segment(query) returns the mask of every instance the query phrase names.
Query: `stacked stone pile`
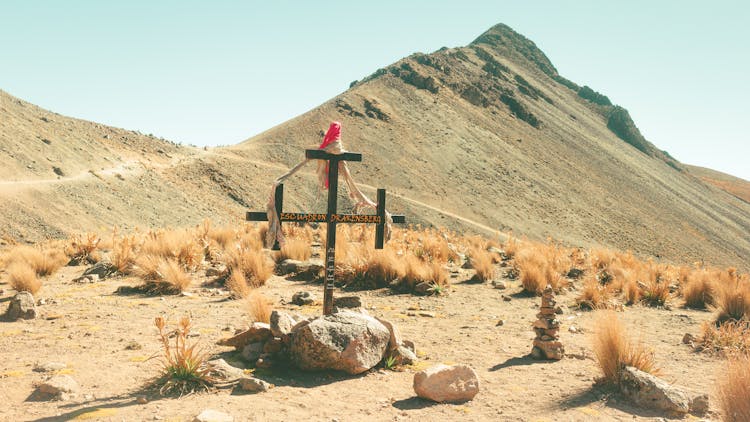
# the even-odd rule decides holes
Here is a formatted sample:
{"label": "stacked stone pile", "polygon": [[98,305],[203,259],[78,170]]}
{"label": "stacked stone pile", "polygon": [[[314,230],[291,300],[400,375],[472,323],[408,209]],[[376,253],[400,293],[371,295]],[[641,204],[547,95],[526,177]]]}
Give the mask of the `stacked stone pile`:
{"label": "stacked stone pile", "polygon": [[533,344],[531,355],[536,359],[561,360],[564,355],[564,348],[562,344],[559,340],[559,332],[560,322],[556,318],[554,293],[552,288],[548,284],[542,295],[542,303],[540,311],[537,315],[538,320],[533,324],[533,328],[536,334]]}

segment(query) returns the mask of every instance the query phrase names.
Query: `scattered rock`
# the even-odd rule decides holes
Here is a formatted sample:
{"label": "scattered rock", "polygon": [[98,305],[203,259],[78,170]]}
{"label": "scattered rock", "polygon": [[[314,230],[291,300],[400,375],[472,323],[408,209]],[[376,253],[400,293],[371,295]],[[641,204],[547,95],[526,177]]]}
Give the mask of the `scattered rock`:
{"label": "scattered rock", "polygon": [[414,353],[416,353],[416,349],[415,345],[412,341],[408,340],[403,340],[401,344],[408,349]]}
{"label": "scattered rock", "polygon": [[37,372],[51,372],[58,371],[63,369],[67,366],[65,363],[57,362],[46,362],[48,363],[40,364],[36,365],[33,370]]}
{"label": "scattered rock", "polygon": [[206,269],[205,273],[206,277],[221,277],[227,274],[227,270],[226,266],[222,265],[221,266],[215,267],[210,267]]}
{"label": "scattered rock", "polygon": [[578,329],[574,326],[571,325],[568,329],[569,332],[572,333],[577,333],[578,331]]}
{"label": "scattered rock", "polygon": [[33,295],[25,291],[17,293],[11,300],[5,314],[6,320],[15,321],[20,318],[25,319],[34,319],[37,315],[36,307]]}
{"label": "scattered rock", "polygon": [[83,275],[72,280],[72,282],[77,283],[94,283],[99,281],[99,275],[95,274],[89,274],[87,275]]}
{"label": "scattered rock", "polygon": [[433,312],[425,311],[421,311],[417,313],[419,314],[418,315],[422,317],[428,317],[433,318],[437,315]]}
{"label": "scattered rock", "polygon": [[689,407],[689,413],[696,415],[705,415],[709,410],[709,398],[708,394],[701,394],[691,399]]}
{"label": "scattered rock", "polygon": [[356,296],[343,296],[341,297],[334,297],[334,307],[341,308],[347,308],[351,309],[364,307],[360,297]]}
{"label": "scattered rock", "polygon": [[413,387],[416,393],[419,397],[438,402],[462,402],[470,400],[478,393],[480,384],[476,372],[470,367],[466,365],[449,365],[439,364],[414,374]]}
{"label": "scattered rock", "polygon": [[690,401],[688,395],[682,390],[675,386],[669,384],[663,380],[645,372],[641,371],[636,368],[628,366],[623,370],[620,382],[620,388],[623,393],[638,405],[651,408],[680,413],[688,413],[690,406]]}
{"label": "scattered rock", "polygon": [[104,279],[109,276],[114,274],[118,271],[110,262],[100,261],[87,269],[83,272],[82,276],[95,275],[100,279]]}
{"label": "scattered rock", "polygon": [[232,422],[235,420],[231,415],[211,409],[205,409],[198,415],[193,419],[193,422]]}
{"label": "scattered rock", "polygon": [[270,321],[270,329],[273,336],[277,337],[281,337],[290,334],[293,327],[297,323],[293,317],[285,312],[275,310],[271,312]]}
{"label": "scattered rock", "polygon": [[263,353],[264,347],[264,342],[254,342],[248,344],[242,349],[241,356],[249,362],[256,362],[260,357]]}
{"label": "scattered rock", "polygon": [[324,370],[328,369],[339,370],[352,374],[356,374],[366,371],[379,363],[385,355],[390,338],[390,334],[387,328],[377,320],[364,314],[347,311],[337,313],[317,318],[304,325],[298,325],[292,332],[292,340],[290,346],[290,353],[292,361],[302,370]]}
{"label": "scattered rock", "polygon": [[697,340],[695,336],[690,333],[686,333],[683,337],[682,342],[684,344],[693,344]]}
{"label": "scattered rock", "polygon": [[492,284],[495,289],[499,289],[503,290],[507,288],[507,286],[505,282],[500,280],[496,280],[492,282]]}
{"label": "scattered rock", "polygon": [[375,317],[375,319],[381,323],[389,332],[390,336],[388,344],[388,350],[393,351],[397,349],[402,345],[402,340],[400,332],[396,326],[390,322],[386,320],[379,318]]}
{"label": "scattered rock", "polygon": [[282,275],[290,274],[294,274],[298,277],[300,277],[312,279],[318,276],[324,268],[323,262],[319,260],[310,260],[302,262],[300,261],[290,259],[286,259],[279,264],[279,270]]}
{"label": "scattered rock", "polygon": [[502,299],[507,302],[509,302],[513,299],[511,297],[506,295],[502,295]]}
{"label": "scattered rock", "polygon": [[258,342],[264,342],[273,336],[269,324],[257,322],[254,322],[247,330],[235,335],[235,336],[221,340],[217,342],[218,345],[235,347],[236,350],[242,350],[247,344]]}
{"label": "scattered rock", "polygon": [[142,349],[142,345],[136,341],[131,341],[125,346],[125,350],[140,350]]}
{"label": "scattered rock", "polygon": [[431,294],[433,290],[432,283],[426,282],[420,282],[414,286],[414,291],[413,289],[414,294],[421,295],[426,295]]}
{"label": "scattered rock", "polygon": [[148,400],[146,396],[140,395],[136,397],[136,403],[139,404],[147,404],[148,402]]}
{"label": "scattered rock", "polygon": [[61,400],[66,400],[76,395],[79,391],[79,385],[73,378],[68,375],[56,375],[39,385],[38,390],[39,392]]}
{"label": "scattered rock", "polygon": [[207,362],[207,366],[209,369],[212,376],[216,378],[218,383],[231,383],[237,381],[245,375],[242,369],[235,367],[229,364],[223,359],[216,359]]}
{"label": "scattered rock", "polygon": [[572,268],[567,272],[567,277],[573,279],[577,279],[581,277],[584,273],[584,270],[576,268]]}
{"label": "scattered rock", "polygon": [[503,326],[505,323],[505,321],[501,319],[502,320],[498,320],[498,323],[497,321],[496,326]]}
{"label": "scattered rock", "polygon": [[301,291],[294,294],[292,298],[292,303],[301,306],[314,304],[315,300],[314,296],[309,292]]}
{"label": "scattered rock", "polygon": [[251,392],[264,392],[274,387],[274,385],[262,380],[253,377],[247,376],[243,376],[239,381],[240,388],[244,391]]}
{"label": "scattered rock", "polygon": [[390,352],[390,356],[396,359],[395,360],[397,365],[410,365],[416,362],[418,359],[416,355],[413,351],[408,348],[404,346],[399,346],[394,350]]}

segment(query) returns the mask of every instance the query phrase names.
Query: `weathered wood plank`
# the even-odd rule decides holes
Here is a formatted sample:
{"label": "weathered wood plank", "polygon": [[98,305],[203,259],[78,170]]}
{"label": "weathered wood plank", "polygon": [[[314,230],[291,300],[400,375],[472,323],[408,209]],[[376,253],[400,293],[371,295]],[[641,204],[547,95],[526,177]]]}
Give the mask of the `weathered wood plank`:
{"label": "weathered wood plank", "polygon": [[331,154],[326,152],[322,150],[313,149],[309,149],[305,151],[306,158],[311,159],[331,160],[338,161],[353,161],[357,162],[362,161],[362,153],[357,153],[347,152],[340,154]]}

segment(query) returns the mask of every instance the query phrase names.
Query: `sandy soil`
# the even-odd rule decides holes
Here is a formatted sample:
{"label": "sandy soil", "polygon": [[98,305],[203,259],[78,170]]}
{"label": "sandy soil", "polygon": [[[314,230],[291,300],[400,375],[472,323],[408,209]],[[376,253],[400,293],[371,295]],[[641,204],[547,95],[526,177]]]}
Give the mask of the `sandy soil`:
{"label": "sandy soil", "polygon": [[[152,318],[163,314],[173,321],[183,315],[192,315],[199,341],[215,355],[244,368],[241,358],[229,349],[214,344],[249,322],[240,301],[226,300],[226,296],[201,286],[205,279],[196,279],[187,296],[116,295],[116,287],[138,283],[135,279],[114,278],[87,285],[71,282],[85,267],[66,267],[46,282],[38,297],[49,303],[38,307],[40,317],[32,321],[0,322],[0,420],[67,420],[71,419],[188,421],[207,407],[229,413],[239,420],[521,420],[525,421],[658,420],[669,415],[639,409],[605,388],[594,386],[599,375],[590,347],[593,313],[572,310],[575,291],[559,296],[557,301],[570,307],[562,316],[561,337],[569,356],[558,362],[537,362],[527,357],[533,336],[531,328],[540,300],[516,294],[521,290],[518,282],[507,280],[508,290],[496,290],[487,284],[466,284],[473,270],[461,270],[453,277],[449,295],[438,297],[395,295],[386,290],[359,292],[370,313],[398,324],[405,338],[415,341],[421,362],[401,372],[376,369],[359,376],[323,373],[301,373],[291,368],[256,372],[257,376],[277,385],[267,393],[249,395],[222,390],[179,398],[152,396],[146,405],[135,402],[158,371],[158,360],[146,360],[160,351]],[[653,348],[666,379],[693,391],[711,394],[723,360],[694,352],[680,341],[685,332],[698,333],[701,322],[712,319],[712,313],[675,309],[629,308],[619,314],[633,335]],[[430,403],[416,397],[412,389],[413,371],[440,362],[469,364],[478,371],[482,390],[473,401],[459,405]],[[35,365],[53,361],[68,364],[61,372],[69,374],[82,386],[78,398],[61,402],[38,401],[33,390],[48,374],[34,372]],[[288,303],[294,291],[307,290],[321,297],[321,285],[274,277],[260,290],[273,301],[274,307],[308,315],[320,314],[321,304],[299,307]],[[0,281],[1,302],[7,302],[14,292]],[[434,313],[434,317],[417,316],[420,310]],[[579,330],[574,334],[568,330],[573,325]],[[142,348],[129,350],[132,343]],[[512,298],[504,302],[502,294]]]}

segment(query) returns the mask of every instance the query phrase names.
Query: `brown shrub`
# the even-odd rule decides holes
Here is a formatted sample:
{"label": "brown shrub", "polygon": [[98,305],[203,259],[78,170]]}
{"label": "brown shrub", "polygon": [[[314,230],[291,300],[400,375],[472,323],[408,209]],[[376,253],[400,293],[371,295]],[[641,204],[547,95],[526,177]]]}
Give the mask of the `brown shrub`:
{"label": "brown shrub", "polygon": [[250,294],[251,290],[250,286],[248,284],[244,274],[242,271],[232,271],[226,281],[226,286],[229,290],[234,298],[245,298]]}
{"label": "brown shrub", "polygon": [[702,349],[726,356],[734,356],[740,354],[750,354],[750,322],[746,321],[728,321],[718,326],[707,322],[702,325],[702,331],[701,335],[698,339],[698,343],[702,346]]}
{"label": "brown shrub", "polygon": [[145,281],[143,288],[147,291],[154,294],[177,294],[183,291],[189,287],[192,281],[190,277],[184,270],[180,263],[174,258],[157,257],[152,255],[148,255],[139,258],[134,268],[134,272]]}
{"label": "brown shrub", "polygon": [[494,277],[494,273],[495,271],[492,254],[486,250],[481,248],[473,248],[469,254],[469,259],[473,267],[476,271],[476,280],[483,282],[491,281]]}
{"label": "brown shrub", "polygon": [[625,303],[628,305],[632,305],[641,301],[641,290],[638,285],[638,283],[634,280],[633,280],[626,283],[623,289],[624,293]]}
{"label": "brown shrub", "polygon": [[737,321],[748,318],[750,310],[750,287],[747,282],[737,280],[733,282],[720,283],[716,298],[716,305],[719,311],[717,321],[721,323],[732,320]]}
{"label": "brown shrub", "polygon": [[718,390],[719,406],[722,411],[724,420],[731,422],[741,422],[750,421],[750,357],[746,356],[742,356],[733,359],[728,362],[727,366],[723,372],[723,376],[718,381]]}
{"label": "brown shrub", "polygon": [[286,259],[291,259],[299,261],[306,261],[311,257],[312,253],[311,242],[304,238],[293,238],[287,237],[285,242],[280,251],[275,254],[275,259],[277,262],[281,262]]}
{"label": "brown shrub", "polygon": [[229,254],[227,265],[231,272],[239,271],[242,272],[249,285],[256,287],[263,286],[273,273],[273,265],[263,252],[246,248],[238,248],[233,250]]}
{"label": "brown shrub", "polygon": [[576,301],[581,308],[594,310],[595,309],[603,309],[609,307],[611,304],[611,292],[608,285],[603,285],[593,276],[588,276],[584,281],[584,285],[581,294],[576,299]]}
{"label": "brown shrub", "polygon": [[6,270],[8,274],[10,284],[17,292],[26,291],[34,295],[40,290],[42,284],[33,268],[26,263],[22,262],[14,262],[8,266]]}
{"label": "brown shrub", "polygon": [[132,236],[124,236],[119,239],[115,237],[113,239],[112,251],[110,255],[110,261],[120,274],[129,274],[132,270],[136,260],[135,249],[137,244],[135,236],[131,235]]}
{"label": "brown shrub", "polygon": [[517,254],[515,260],[515,266],[519,272],[521,281],[524,291],[535,294],[540,294],[549,284],[556,292],[567,283],[555,269],[560,266],[560,262],[556,260],[557,252],[550,252],[544,245],[538,244],[536,245],[531,245],[520,250]]}
{"label": "brown shrub", "polygon": [[70,240],[65,250],[65,252],[70,259],[70,262],[74,264],[79,264],[92,261],[97,262],[93,259],[89,259],[97,252],[101,239],[96,233],[87,233],[85,236],[81,234],[73,236]]}
{"label": "brown shrub", "polygon": [[270,323],[270,317],[272,310],[269,300],[260,293],[256,291],[252,291],[246,298],[245,301],[246,309],[252,321],[259,322]]}
{"label": "brown shrub", "polygon": [[682,291],[685,307],[697,309],[705,309],[709,305],[713,305],[714,301],[714,286],[710,274],[704,270],[699,270],[691,273],[686,277],[686,281]]}
{"label": "brown shrub", "polygon": [[67,263],[68,259],[64,252],[53,245],[49,245],[44,249],[37,247],[23,245],[12,248],[7,254],[5,260],[8,266],[14,263],[25,263],[39,276],[47,276],[52,274]]}
{"label": "brown shrub", "polygon": [[613,311],[602,311],[595,319],[595,329],[592,346],[599,366],[603,373],[603,378],[605,382],[613,384],[619,383],[622,371],[627,366],[632,366],[642,371],[656,375],[659,371],[655,366],[653,353],[645,348],[641,343],[634,343],[627,337],[625,329]]}

